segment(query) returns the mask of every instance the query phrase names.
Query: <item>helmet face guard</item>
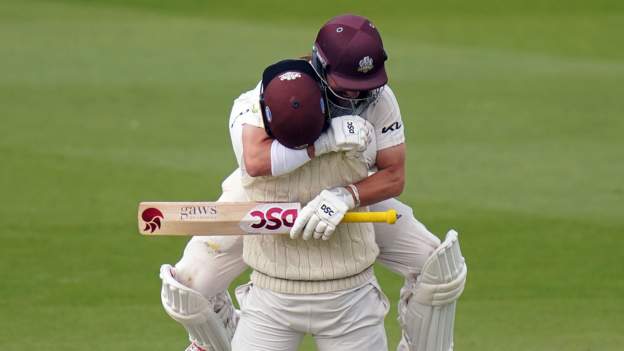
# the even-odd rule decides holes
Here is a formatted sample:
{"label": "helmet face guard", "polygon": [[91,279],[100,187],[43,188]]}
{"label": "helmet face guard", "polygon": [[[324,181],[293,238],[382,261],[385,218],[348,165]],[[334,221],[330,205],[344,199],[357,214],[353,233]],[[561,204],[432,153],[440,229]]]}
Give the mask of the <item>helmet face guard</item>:
{"label": "helmet face guard", "polygon": [[[388,80],[385,68],[385,62],[388,58],[383,46],[381,36],[375,25],[365,17],[352,14],[344,14],[332,18],[321,27],[316,37],[312,51],[312,65],[326,87],[332,117],[348,114],[361,115],[367,107],[376,102]],[[349,97],[340,92],[348,92]]]}
{"label": "helmet face guard", "polygon": [[327,80],[326,66],[326,62],[319,53],[315,45],[313,46],[312,55],[312,66],[322,84],[326,94],[328,107],[330,118],[338,117],[346,115],[356,115],[360,116],[370,105],[374,104],[379,97],[384,87],[375,88],[371,90],[359,91],[359,96],[354,98],[349,97],[342,95],[338,92],[332,89]]}

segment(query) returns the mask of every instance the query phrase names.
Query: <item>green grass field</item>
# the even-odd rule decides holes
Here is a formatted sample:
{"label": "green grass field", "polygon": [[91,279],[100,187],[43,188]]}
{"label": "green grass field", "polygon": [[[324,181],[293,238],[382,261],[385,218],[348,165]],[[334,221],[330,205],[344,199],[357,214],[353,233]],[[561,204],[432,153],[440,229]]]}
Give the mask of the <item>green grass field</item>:
{"label": "green grass field", "polygon": [[[384,3],[380,1],[293,3],[239,1],[220,5],[197,0],[169,1],[159,0],[0,1],[0,221],[0,350],[184,350],[187,338],[181,327],[167,317],[160,306],[158,267],[177,260],[186,241],[182,238],[145,238],[136,234],[135,209],[140,200],[205,200],[218,198],[221,181],[235,166],[226,125],[232,100],[257,82],[264,67],[278,59],[306,54],[320,25],[332,16],[349,10],[371,17],[381,30],[389,56],[390,82],[400,101],[409,145],[407,189],[401,197],[432,230],[442,235],[450,226],[458,229],[470,271],[466,290],[458,306],[455,350],[562,350],[585,351],[624,350],[624,226],[624,7],[621,1],[496,1],[492,0]],[[378,267],[377,274],[387,295],[395,302],[403,279]],[[395,347],[400,334],[394,306],[386,321],[391,349]],[[315,349],[308,338],[301,350]]]}

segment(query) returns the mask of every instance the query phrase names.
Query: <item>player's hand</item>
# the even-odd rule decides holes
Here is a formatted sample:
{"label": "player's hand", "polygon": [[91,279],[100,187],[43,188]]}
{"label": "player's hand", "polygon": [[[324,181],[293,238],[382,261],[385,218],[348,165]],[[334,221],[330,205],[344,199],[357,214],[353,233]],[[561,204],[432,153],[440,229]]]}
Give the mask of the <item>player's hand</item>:
{"label": "player's hand", "polygon": [[290,238],[295,239],[300,236],[305,240],[309,240],[310,238],[328,240],[334,232],[337,226],[341,221],[348,210],[355,208],[355,201],[349,191],[343,187],[339,187],[328,190],[324,190],[301,210],[290,232]]}
{"label": "player's hand", "polygon": [[351,151],[347,151],[346,154],[348,158],[358,159],[365,163],[369,169],[371,169],[376,166],[377,147],[376,138],[373,125],[370,122],[366,121],[366,126],[370,135],[368,146],[366,148],[363,152],[353,150]]}
{"label": "player's hand", "polygon": [[330,126],[326,132],[322,134],[314,143],[314,149],[316,157],[330,152],[347,151],[353,150],[361,152],[365,150],[371,139],[374,132],[371,124],[359,116],[352,115],[336,117],[332,119]]}

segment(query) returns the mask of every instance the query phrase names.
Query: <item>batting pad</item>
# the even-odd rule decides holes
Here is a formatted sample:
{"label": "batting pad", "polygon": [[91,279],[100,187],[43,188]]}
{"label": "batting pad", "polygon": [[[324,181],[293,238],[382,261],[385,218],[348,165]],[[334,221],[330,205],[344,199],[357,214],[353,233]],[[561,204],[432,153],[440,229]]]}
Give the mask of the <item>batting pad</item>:
{"label": "batting pad", "polygon": [[[215,304],[204,297],[198,292],[185,286],[176,280],[172,274],[173,266],[166,264],[161,266],[160,275],[162,282],[161,300],[164,308],[168,315],[178,322],[183,325],[189,334],[190,341],[210,351],[231,351],[230,345],[235,329],[235,323],[228,323],[228,319],[235,316],[222,316],[215,312]],[[229,311],[228,307],[223,307],[220,311],[235,313],[233,310]],[[226,291],[224,298],[229,300],[230,298]]]}
{"label": "batting pad", "polygon": [[457,232],[452,230],[447,233],[445,240],[433,253],[425,263],[421,274],[413,284],[406,285],[401,291],[401,300],[399,304],[399,320],[403,328],[403,339],[399,349],[413,351],[453,351],[453,333],[456,302],[464,289],[467,273],[467,267],[460,250]]}

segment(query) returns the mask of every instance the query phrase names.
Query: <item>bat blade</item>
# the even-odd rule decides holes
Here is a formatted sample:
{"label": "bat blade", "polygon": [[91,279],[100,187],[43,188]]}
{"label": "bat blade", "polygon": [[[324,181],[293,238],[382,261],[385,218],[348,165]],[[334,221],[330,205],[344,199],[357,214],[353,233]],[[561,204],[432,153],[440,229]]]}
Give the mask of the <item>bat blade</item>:
{"label": "bat blade", "polygon": [[[187,236],[198,235],[202,236],[215,235],[283,234],[289,233],[301,208],[300,203],[267,203],[245,202],[140,202],[137,215],[139,232],[144,235],[151,236],[176,235]],[[343,219],[342,223],[369,222],[376,222],[392,224],[398,219],[396,210],[391,209],[384,212],[347,212]]]}
{"label": "bat blade", "polygon": [[137,217],[140,234],[152,236],[167,235],[238,235],[253,234],[285,234],[289,232],[300,209],[300,203],[265,203],[242,202],[140,202]]}

